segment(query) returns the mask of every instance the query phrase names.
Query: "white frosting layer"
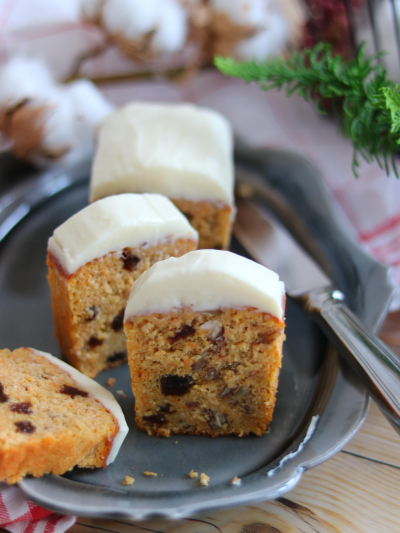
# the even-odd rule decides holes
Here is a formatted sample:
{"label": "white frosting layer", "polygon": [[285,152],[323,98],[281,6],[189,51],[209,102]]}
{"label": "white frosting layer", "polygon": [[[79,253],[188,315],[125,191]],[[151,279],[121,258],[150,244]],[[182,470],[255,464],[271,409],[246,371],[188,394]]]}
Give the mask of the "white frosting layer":
{"label": "white frosting layer", "polygon": [[88,262],[112,252],[122,251],[126,247],[135,248],[146,244],[155,244],[164,239],[175,239],[184,238],[191,239],[197,242],[198,234],[191,226],[187,220],[168,198],[154,194],[122,194],[105,198],[94,203],[81,210],[56,229],[49,241],[48,249],[57,259],[65,271],[71,274]]}
{"label": "white frosting layer", "polygon": [[203,200],[219,201],[228,204],[233,204],[233,184],[232,137],[231,127],[226,119],[216,111],[187,104],[149,104],[142,103],[130,105],[114,112],[105,119],[100,131],[99,142],[92,170],[90,202],[109,195],[127,192],[153,192],[163,194],[173,199],[182,198],[196,201]]}
{"label": "white frosting layer", "polygon": [[157,313],[166,313],[182,307],[190,307],[197,312],[227,308],[253,307],[283,320],[284,311],[283,307],[284,287],[277,274],[259,264],[231,252],[212,250],[199,250],[187,254],[177,259],[171,258],[154,265],[139,278],[133,285],[125,312],[125,322],[133,316]]}
{"label": "white frosting layer", "polygon": [[113,440],[112,446],[106,462],[107,465],[114,461],[125,438],[129,430],[124,415],[120,406],[111,392],[107,390],[97,382],[84,375],[76,369],[64,362],[48,353],[30,348],[35,354],[43,356],[53,364],[59,367],[67,373],[83,389],[88,392],[94,397],[99,400],[102,405],[118,420],[119,429]]}

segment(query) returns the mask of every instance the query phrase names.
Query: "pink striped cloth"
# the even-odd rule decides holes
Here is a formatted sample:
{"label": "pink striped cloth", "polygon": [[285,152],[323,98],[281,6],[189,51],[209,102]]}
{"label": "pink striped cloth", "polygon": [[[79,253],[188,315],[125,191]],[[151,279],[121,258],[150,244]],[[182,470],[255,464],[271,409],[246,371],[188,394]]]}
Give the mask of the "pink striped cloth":
{"label": "pink striped cloth", "polygon": [[26,499],[23,493],[19,487],[15,485],[8,485],[4,483],[0,483],[0,527],[4,528],[14,533],[62,533],[71,527],[75,522],[76,518],[72,516],[64,516],[45,509]]}

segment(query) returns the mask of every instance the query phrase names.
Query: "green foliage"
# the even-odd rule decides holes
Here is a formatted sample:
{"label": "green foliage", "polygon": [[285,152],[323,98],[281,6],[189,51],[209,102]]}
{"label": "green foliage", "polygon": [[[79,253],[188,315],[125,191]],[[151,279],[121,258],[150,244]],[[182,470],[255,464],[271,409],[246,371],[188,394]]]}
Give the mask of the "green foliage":
{"label": "green foliage", "polygon": [[330,44],[320,43],[313,49],[306,49],[300,52],[293,51],[288,59],[278,57],[259,63],[255,61],[237,62],[231,58],[216,57],[214,63],[224,74],[242,79],[248,82],[254,81],[259,83],[262,89],[267,90],[275,88],[279,90],[286,88],[287,97],[295,93],[307,100],[315,102],[319,111],[325,113],[324,109],[328,106],[340,117],[344,134],[351,139],[354,147],[353,170],[357,177],[358,157],[360,155],[369,162],[375,159],[388,174],[391,164],[398,178],[394,154],[399,151],[400,137],[400,94],[396,85],[386,78],[386,72],[376,61],[376,56],[365,57],[362,45],[356,58],[345,62],[340,56],[332,56]]}

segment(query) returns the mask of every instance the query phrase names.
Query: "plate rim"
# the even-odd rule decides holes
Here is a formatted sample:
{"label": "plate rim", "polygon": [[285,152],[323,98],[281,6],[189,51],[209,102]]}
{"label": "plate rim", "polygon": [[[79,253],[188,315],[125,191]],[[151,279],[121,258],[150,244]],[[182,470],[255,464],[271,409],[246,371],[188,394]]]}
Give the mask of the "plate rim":
{"label": "plate rim", "polygon": [[[212,501],[186,504],[156,512],[154,507],[137,509],[127,508],[115,509],[103,505],[83,508],[77,503],[55,501],[38,491],[38,483],[44,479],[55,478],[59,484],[60,480],[68,484],[88,485],[56,476],[34,479],[27,478],[19,484],[25,495],[35,502],[57,512],[97,518],[122,518],[138,520],[153,518],[169,518],[176,519],[213,509],[230,507],[278,497],[295,486],[304,471],[317,465],[326,460],[339,451],[353,436],[361,426],[365,418],[369,403],[369,398],[355,376],[341,361],[338,366],[342,381],[353,380],[351,386],[358,390],[362,400],[350,430],[330,448],[319,454],[312,453],[310,443],[315,443],[321,430],[318,424],[310,440],[297,455],[282,468],[273,489],[267,487],[244,493],[232,488],[232,497],[214,498]],[[29,213],[54,196],[71,187],[84,182],[83,167],[78,167],[67,172],[53,169],[44,173],[27,185],[15,188],[0,200],[0,244],[7,236]],[[373,276],[380,276],[380,283],[384,285],[385,277],[387,293],[374,317],[370,316],[370,325],[375,331],[380,321],[384,318],[393,290],[388,281],[388,269],[362,251],[357,244],[349,240],[337,223],[333,214],[331,202],[317,171],[307,160],[290,151],[265,149],[252,150],[247,149],[239,154],[239,159],[250,161],[250,166],[255,165],[258,159],[273,155],[296,158],[298,164],[309,173],[324,200],[329,222],[335,230],[349,241],[348,246],[359,253],[364,254],[364,258],[372,266]],[[338,357],[336,352],[332,352],[331,358]],[[263,171],[259,165],[258,172],[263,175]],[[302,188],[310,185],[299,183]],[[154,502],[154,498],[148,498],[150,502]],[[207,494],[213,493],[212,488]],[[339,384],[336,379],[335,387]],[[281,472],[287,474],[279,476]]]}

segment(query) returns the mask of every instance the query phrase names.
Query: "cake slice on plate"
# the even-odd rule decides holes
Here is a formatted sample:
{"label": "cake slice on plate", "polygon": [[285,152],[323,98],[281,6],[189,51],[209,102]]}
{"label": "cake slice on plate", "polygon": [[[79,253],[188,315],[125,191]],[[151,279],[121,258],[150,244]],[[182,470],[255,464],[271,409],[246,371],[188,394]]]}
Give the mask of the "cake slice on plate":
{"label": "cake slice on plate", "polygon": [[111,393],[95,382],[60,360],[46,353],[27,348],[23,348],[13,351],[7,349],[0,350],[0,480],[11,484],[20,481],[25,475],[30,474],[36,477],[49,473],[62,474],[76,466],[89,468],[104,467],[114,461],[128,430],[121,408]]}
{"label": "cake slice on plate", "polygon": [[284,337],[284,313],[285,301],[284,286],[275,273],[256,263],[230,252],[210,250],[202,250],[190,253],[178,259],[172,258],[151,267],[133,286],[125,312],[125,329],[128,346],[128,359],[135,398],[136,420],[139,427],[151,434],[168,436],[175,433],[208,434],[214,436],[233,434],[243,436],[252,433],[262,436],[271,420],[274,408]]}
{"label": "cake slice on plate", "polygon": [[126,362],[126,344],[123,328],[124,309],[133,283],[146,269],[156,262],[172,256],[178,257],[197,248],[198,234],[168,198],[154,194],[123,194],[106,198],[94,203],[80,211],[55,230],[48,244],[48,278],[51,290],[53,311],[56,333],[62,352],[72,365],[90,377],[94,377],[100,370]]}
{"label": "cake slice on plate", "polygon": [[99,140],[92,171],[90,202],[110,195],[131,192],[148,192],[164,194],[182,211],[199,234],[199,248],[227,249],[229,245],[234,210],[233,195],[233,147],[231,127],[227,120],[216,111],[187,104],[160,104],[138,103],[129,105],[108,116],[100,129]]}

